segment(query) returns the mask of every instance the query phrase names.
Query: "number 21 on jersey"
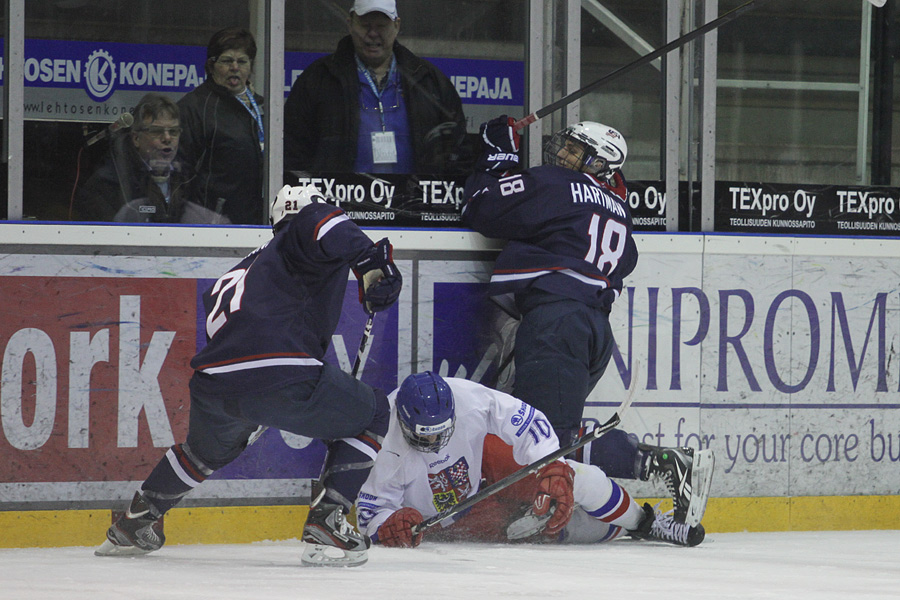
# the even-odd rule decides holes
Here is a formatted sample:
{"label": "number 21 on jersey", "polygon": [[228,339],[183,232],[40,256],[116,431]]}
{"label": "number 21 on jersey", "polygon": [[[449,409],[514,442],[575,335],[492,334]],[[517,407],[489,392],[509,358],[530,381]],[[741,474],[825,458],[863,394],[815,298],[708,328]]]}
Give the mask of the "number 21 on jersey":
{"label": "number 21 on jersey", "polygon": [[[210,296],[215,298],[215,303],[206,320],[207,337],[212,338],[215,334],[226,322],[230,314],[240,310],[242,297],[244,292],[244,279],[249,269],[240,268],[229,272],[218,279],[210,291]],[[231,298],[227,303],[227,307],[222,304],[228,290],[233,290]]]}

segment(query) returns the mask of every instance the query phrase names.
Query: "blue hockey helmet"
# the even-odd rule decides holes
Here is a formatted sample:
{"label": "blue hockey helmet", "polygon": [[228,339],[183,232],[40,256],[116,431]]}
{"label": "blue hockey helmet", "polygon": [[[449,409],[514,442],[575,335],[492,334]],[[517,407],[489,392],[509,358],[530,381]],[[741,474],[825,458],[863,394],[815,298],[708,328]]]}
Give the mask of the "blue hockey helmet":
{"label": "blue hockey helmet", "polygon": [[396,397],[396,409],[401,430],[407,442],[414,448],[422,452],[436,452],[446,446],[452,435],[455,425],[455,405],[452,392],[446,381],[434,372],[426,372],[410,375],[402,382]]}

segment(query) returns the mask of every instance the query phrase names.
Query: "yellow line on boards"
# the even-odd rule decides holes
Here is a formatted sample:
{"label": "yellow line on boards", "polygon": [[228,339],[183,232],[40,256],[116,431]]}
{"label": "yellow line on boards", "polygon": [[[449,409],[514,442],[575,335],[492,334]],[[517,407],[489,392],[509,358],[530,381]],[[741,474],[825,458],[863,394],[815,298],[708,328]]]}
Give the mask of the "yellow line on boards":
{"label": "yellow line on boards", "polygon": [[[900,529],[900,496],[824,496],[809,497],[711,498],[702,522],[708,533],[787,531]],[[166,544],[200,544],[245,543],[266,540],[299,539],[309,506],[298,506],[202,507],[172,509],[165,517]],[[46,511],[0,511],[0,548],[58,547],[69,546],[99,546],[112,519],[110,510],[73,510]],[[666,510],[671,507],[671,499],[661,501],[660,508]],[[644,499],[639,501],[654,504],[660,499]]]}

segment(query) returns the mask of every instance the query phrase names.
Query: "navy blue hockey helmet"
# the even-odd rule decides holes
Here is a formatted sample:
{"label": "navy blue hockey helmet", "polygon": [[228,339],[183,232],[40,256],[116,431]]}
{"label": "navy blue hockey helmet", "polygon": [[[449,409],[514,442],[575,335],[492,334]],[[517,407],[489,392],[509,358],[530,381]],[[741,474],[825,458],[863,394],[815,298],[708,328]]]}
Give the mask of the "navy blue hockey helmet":
{"label": "navy blue hockey helmet", "polygon": [[401,384],[396,397],[396,409],[401,430],[407,442],[414,448],[422,452],[437,452],[449,442],[455,426],[455,405],[452,391],[445,380],[437,374],[428,371],[408,376]]}

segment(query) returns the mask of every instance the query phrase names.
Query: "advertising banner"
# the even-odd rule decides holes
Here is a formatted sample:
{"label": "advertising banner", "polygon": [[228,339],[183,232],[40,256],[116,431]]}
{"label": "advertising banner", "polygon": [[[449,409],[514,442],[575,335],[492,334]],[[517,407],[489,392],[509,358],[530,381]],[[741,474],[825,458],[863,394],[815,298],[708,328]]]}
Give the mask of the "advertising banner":
{"label": "advertising banner", "polygon": [[827,185],[779,184],[733,182],[716,182],[715,230],[724,232],[766,234],[867,235],[900,236],[900,188]]}
{"label": "advertising banner", "polygon": [[[205,321],[200,294],[235,261],[227,259],[142,259],[121,257],[62,258],[67,276],[45,275],[54,259],[18,256],[4,264],[1,272],[18,271],[20,276],[0,276],[0,301],[9,308],[0,322],[2,382],[0,392],[0,509],[44,505],[108,503],[128,497],[172,444],[183,442],[188,429],[190,359],[205,343]],[[268,431],[236,461],[214,473],[193,498],[259,498],[258,502],[296,501],[308,487],[308,480],[318,476],[326,450],[322,442],[284,432]],[[398,311],[379,312],[357,375],[366,383],[391,391],[398,383]],[[366,316],[359,304],[356,280],[347,282],[343,313],[325,360],[349,372],[357,356]]]}
{"label": "advertising banner", "polygon": [[[313,176],[300,172],[286,171],[283,180],[284,184],[296,186],[313,185],[328,198],[347,212],[350,217],[361,226],[451,228],[462,228],[460,213],[464,201],[465,178],[446,178],[410,175],[337,173],[326,173]],[[664,183],[656,181],[629,181],[628,201],[635,231],[666,231],[666,213],[667,199]]]}
{"label": "advertising banner", "polygon": [[[647,443],[715,449],[717,460],[713,497],[765,497],[900,494],[900,322],[900,294],[896,293],[897,253],[894,241],[646,234],[637,237],[641,258],[610,314],[616,345],[607,372],[586,402],[585,423],[604,421],[629,392],[635,401],[621,428]],[[114,506],[127,499],[171,444],[183,441],[187,426],[189,359],[204,339],[198,330],[198,294],[213,279],[233,265],[234,259],[193,257],[26,255],[9,254],[0,259],[0,301],[8,308],[0,318],[0,457],[0,510],[62,506]],[[405,249],[398,264],[405,279],[400,302],[387,313],[378,313],[360,375],[363,381],[389,391],[411,371],[431,370],[512,391],[516,321],[487,296],[492,254]],[[300,499],[318,474],[325,449],[320,442],[269,430],[259,442],[191,494],[191,503],[280,503]],[[365,318],[350,279],[342,318],[326,359],[349,371],[357,354]],[[629,491],[642,498],[666,495],[657,484],[628,481]]]}
{"label": "advertising banner", "polygon": [[[95,122],[110,122],[133,108],[144,94],[151,91],[170,95],[176,100],[202,83],[205,78],[206,47],[35,39],[25,39],[25,118],[32,120]],[[520,61],[431,58],[426,57],[451,79],[461,97],[469,131],[476,132],[481,122],[504,113],[522,116],[524,104],[524,63]],[[314,60],[325,53],[285,52],[285,98],[295,78]]]}

